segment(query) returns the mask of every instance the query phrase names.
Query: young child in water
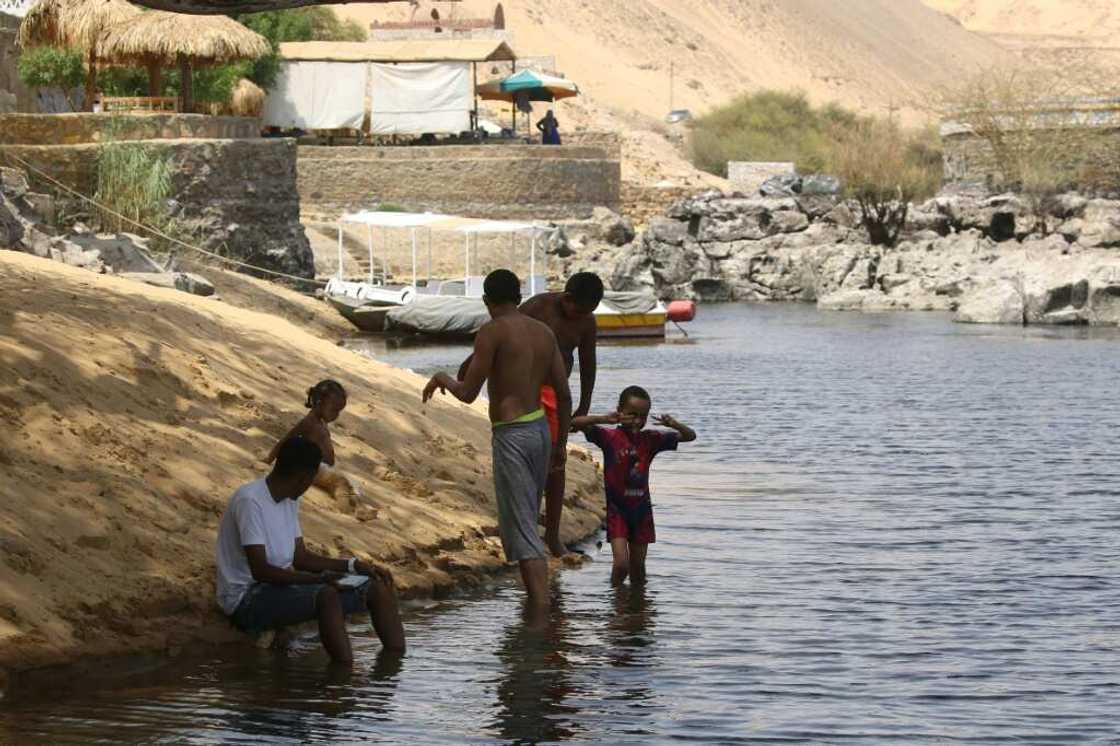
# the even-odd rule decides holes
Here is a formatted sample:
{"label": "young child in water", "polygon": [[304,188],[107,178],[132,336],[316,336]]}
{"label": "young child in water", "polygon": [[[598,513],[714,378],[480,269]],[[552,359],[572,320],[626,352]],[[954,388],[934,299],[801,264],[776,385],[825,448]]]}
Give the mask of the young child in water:
{"label": "young child in water", "polygon": [[347,395],[343,386],[334,380],[326,379],[321,381],[308,390],[305,405],[309,410],[308,414],[277,442],[266,460],[271,463],[276,459],[279,448],[285,441],[296,436],[301,436],[317,445],[322,453],[322,463],[313,485],[326,491],[337,499],[349,500],[358,493],[349,479],[335,470],[336,457],[328,424],[337,420],[347,403]]}
{"label": "young child in water", "polygon": [[693,430],[666,414],[655,417],[655,423],[671,430],[644,430],[651,407],[650,395],[641,387],[629,386],[620,395],[617,411],[604,415],[593,415],[572,418],[572,429],[583,432],[588,440],[601,448],[604,455],[604,478],[607,503],[607,531],[613,554],[612,585],[620,585],[629,575],[633,584],[643,584],[646,578],[645,563],[648,545],[656,540],[648,478],[650,466],[655,456],[662,451],[676,450],[678,443],[694,441],[697,436]]}

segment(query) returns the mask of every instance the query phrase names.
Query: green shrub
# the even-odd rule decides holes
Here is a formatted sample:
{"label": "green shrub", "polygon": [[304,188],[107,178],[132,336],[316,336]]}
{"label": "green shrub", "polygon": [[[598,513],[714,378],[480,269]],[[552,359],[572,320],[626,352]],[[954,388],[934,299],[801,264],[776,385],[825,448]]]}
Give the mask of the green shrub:
{"label": "green shrub", "polygon": [[861,222],[872,244],[894,246],[907,219],[910,203],[934,195],[939,185],[940,158],[935,156],[936,151],[891,120],[867,120],[846,131],[838,141],[834,153],[833,172],[843,183],[845,196],[856,201],[860,208]]}
{"label": "green shrub", "polygon": [[21,81],[31,89],[55,88],[61,89],[71,110],[76,110],[75,103],[71,97],[72,91],[81,87],[85,79],[85,71],[80,53],[73,49],[44,47],[28,49],[22,52],[19,57],[17,73]]}
{"label": "green shrub", "polygon": [[693,125],[690,140],[691,161],[700,169],[726,177],[728,161],[766,161],[793,162],[800,173],[830,171],[839,137],[868,119],[833,103],[819,108],[812,106],[803,92],[764,91],[744,95],[696,120]]}

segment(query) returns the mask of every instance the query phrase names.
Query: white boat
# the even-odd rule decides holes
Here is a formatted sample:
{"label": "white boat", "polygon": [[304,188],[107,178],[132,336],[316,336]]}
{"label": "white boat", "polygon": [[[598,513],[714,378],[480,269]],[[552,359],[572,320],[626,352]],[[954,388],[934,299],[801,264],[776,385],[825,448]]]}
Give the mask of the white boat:
{"label": "white boat", "polygon": [[[328,282],[325,298],[346,318],[363,331],[376,332],[394,329],[394,317],[400,317],[399,328],[423,332],[444,333],[447,326],[438,317],[445,311],[467,320],[476,316],[472,308],[445,303],[433,303],[421,313],[404,314],[394,311],[435,298],[482,299],[484,276],[471,274],[472,248],[477,252],[478,236],[486,234],[508,234],[515,246],[519,237],[527,240],[529,273],[521,291],[526,299],[546,290],[547,241],[541,238],[558,229],[533,223],[473,219],[430,213],[362,211],[341,216],[338,229],[339,275]],[[603,338],[665,338],[668,321],[689,321],[696,307],[690,303],[691,311],[674,316],[672,304],[668,307],[652,295],[629,293],[609,293],[594,313]],[[389,284],[387,263],[381,258],[379,277],[376,269],[378,260],[373,238],[375,229],[380,229],[387,247],[389,229],[408,230],[411,243],[411,284]],[[463,237],[463,275],[457,278],[438,280],[431,276],[432,261],[431,236],[434,231],[456,233]],[[369,269],[367,281],[347,281],[342,276],[344,253],[343,225],[366,225]],[[426,277],[420,278],[421,239],[426,243]],[[472,324],[461,322],[451,325],[460,332]]]}

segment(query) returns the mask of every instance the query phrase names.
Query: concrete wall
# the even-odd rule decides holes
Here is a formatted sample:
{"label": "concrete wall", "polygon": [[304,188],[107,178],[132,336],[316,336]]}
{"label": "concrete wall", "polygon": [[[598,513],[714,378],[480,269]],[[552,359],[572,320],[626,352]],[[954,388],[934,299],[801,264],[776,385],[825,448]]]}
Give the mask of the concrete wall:
{"label": "concrete wall", "polygon": [[370,207],[381,201],[415,211],[430,210],[475,217],[539,219],[588,218],[596,205],[617,209],[620,201],[621,166],[618,155],[602,147],[519,145],[503,145],[419,147],[299,147],[299,191],[305,214],[333,218],[343,211]]}
{"label": "concrete wall", "polygon": [[796,173],[795,164],[788,162],[733,162],[728,162],[728,179],[731,183],[734,190],[749,194],[755,194],[766,180],[775,176],[791,174]]}
{"label": "concrete wall", "polygon": [[[290,139],[256,139],[230,140],[180,139],[138,141],[156,156],[169,158],[172,163],[171,214],[179,220],[196,245],[249,263],[304,277],[314,276],[313,256],[299,219],[300,207],[296,184],[296,143]],[[4,156],[14,156],[87,196],[96,193],[96,160],[102,144],[73,145],[7,145],[0,148],[0,161],[23,168],[23,164]],[[34,172],[28,173],[36,191],[55,193],[55,188]],[[80,206],[70,198],[72,207]]]}
{"label": "concrete wall", "polygon": [[194,114],[154,114],[120,115],[81,113],[63,114],[0,114],[0,145],[56,145],[104,142],[111,140],[142,140],[191,138],[204,139],[242,139],[259,137],[259,123],[255,119],[235,117],[217,117]]}

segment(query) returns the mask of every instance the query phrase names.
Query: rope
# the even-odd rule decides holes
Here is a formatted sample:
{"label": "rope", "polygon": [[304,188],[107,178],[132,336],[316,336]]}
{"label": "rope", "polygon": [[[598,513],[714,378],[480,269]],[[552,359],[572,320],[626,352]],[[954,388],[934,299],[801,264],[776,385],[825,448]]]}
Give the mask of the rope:
{"label": "rope", "polygon": [[293,280],[303,283],[310,283],[325,286],[327,282],[297,276],[257,266],[218,254],[188,243],[169,235],[158,229],[124,215],[60,182],[20,157],[6,151],[4,155],[24,168],[42,178],[56,187],[88,203],[103,212],[132,225],[149,234],[163,239],[173,244],[218,260],[266,274]]}

